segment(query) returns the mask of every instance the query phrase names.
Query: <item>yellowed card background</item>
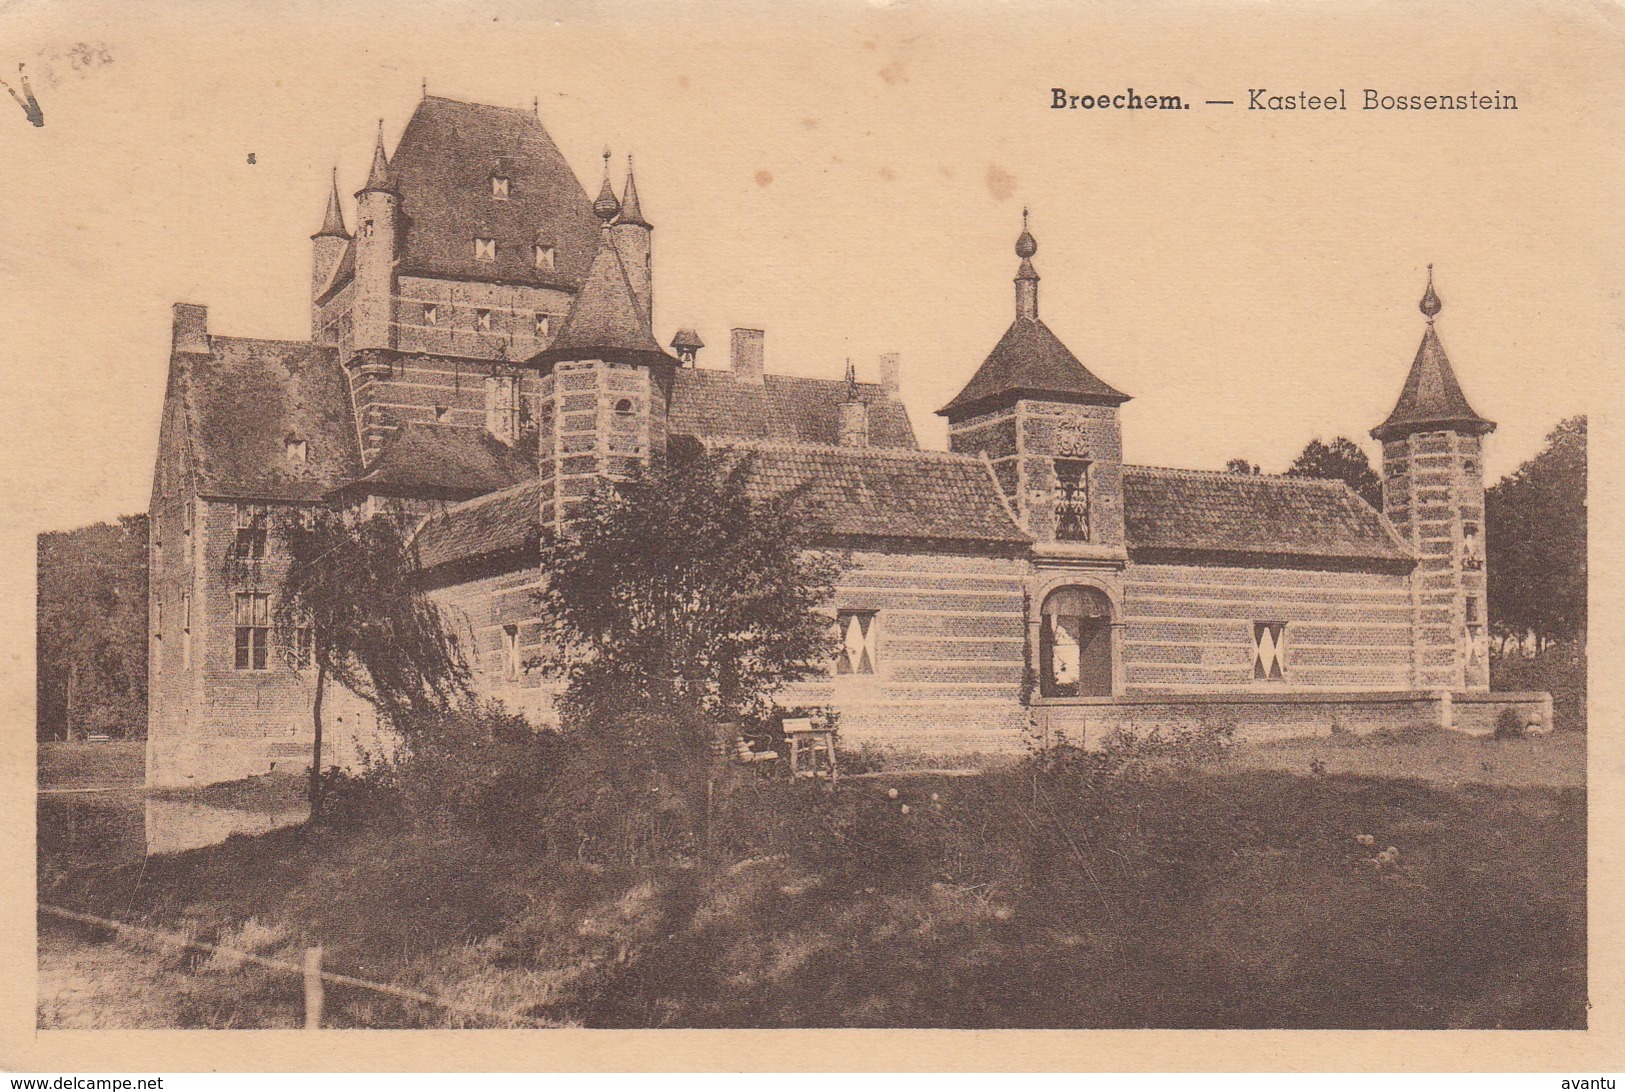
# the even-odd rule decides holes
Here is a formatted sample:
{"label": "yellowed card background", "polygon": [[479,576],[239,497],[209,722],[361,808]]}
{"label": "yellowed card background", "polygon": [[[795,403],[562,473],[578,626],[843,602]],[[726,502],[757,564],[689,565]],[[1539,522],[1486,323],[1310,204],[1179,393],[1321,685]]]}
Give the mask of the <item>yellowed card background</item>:
{"label": "yellowed card background", "polygon": [[[0,463],[6,804],[4,1065],[9,1070],[464,1069],[1604,1069],[1620,1065],[1619,855],[1618,630],[1617,404],[1621,325],[1622,10],[1605,3],[806,3],[108,4],[14,0],[0,5],[0,74],[25,61],[48,121],[36,130],[0,99],[1,370],[10,396]],[[1500,423],[1485,460],[1491,481],[1530,455],[1559,418],[1586,411],[1592,418],[1593,695],[1590,1033],[682,1032],[134,1033],[34,1031],[32,662],[34,534],[144,509],[162,394],[171,301],[207,302],[215,332],[296,339],[307,331],[308,245],[334,164],[346,193],[360,187],[378,117],[392,146],[426,79],[431,93],[520,107],[532,102],[589,190],[597,188],[600,147],[636,151],[643,208],[656,225],[656,335],[697,323],[720,364],[729,325],[765,325],[770,369],[833,377],[849,355],[864,373],[879,352],[902,351],[904,394],[925,443],[942,445],[935,417],[1007,325],[1020,206],[1032,205],[1046,320],[1103,378],[1136,396],[1123,417],[1130,462],[1214,467],[1239,454],[1278,470],[1311,435],[1363,434],[1390,408],[1419,335],[1423,266],[1437,262],[1444,338],[1475,407]],[[1359,111],[1364,87],[1391,93],[1514,93],[1518,111],[1414,114]],[[1197,105],[1179,114],[1049,110],[1052,89],[1176,93]],[[1349,91],[1349,113],[1266,113],[1246,110],[1247,89]]]}

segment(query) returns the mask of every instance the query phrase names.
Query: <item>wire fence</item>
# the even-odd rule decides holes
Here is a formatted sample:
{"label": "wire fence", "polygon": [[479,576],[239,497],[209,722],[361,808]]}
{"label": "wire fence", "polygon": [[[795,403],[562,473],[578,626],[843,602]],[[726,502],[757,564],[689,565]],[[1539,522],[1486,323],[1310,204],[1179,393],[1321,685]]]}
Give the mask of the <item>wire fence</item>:
{"label": "wire fence", "polygon": [[135,943],[156,943],[167,947],[221,955],[299,978],[304,982],[305,1000],[304,1027],[312,1030],[321,1028],[326,984],[351,987],[505,1025],[544,1028],[562,1026],[522,1014],[454,1000],[391,984],[372,981],[322,969],[323,952],[320,947],[306,947],[302,965],[227,946],[208,943],[173,931],[131,924],[43,903],[39,905],[40,913],[62,920],[107,930],[127,941]]}

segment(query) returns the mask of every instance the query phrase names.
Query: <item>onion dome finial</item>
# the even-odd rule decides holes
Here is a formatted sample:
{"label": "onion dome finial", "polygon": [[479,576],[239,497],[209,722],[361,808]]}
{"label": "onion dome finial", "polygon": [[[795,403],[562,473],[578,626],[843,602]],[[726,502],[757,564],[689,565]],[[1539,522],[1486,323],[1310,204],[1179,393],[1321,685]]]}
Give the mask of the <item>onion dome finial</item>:
{"label": "onion dome finial", "polygon": [[1017,256],[1024,260],[1029,260],[1037,251],[1037,242],[1028,229],[1028,211],[1024,206],[1023,213],[1023,229],[1016,243],[1015,250]]}
{"label": "onion dome finial", "polygon": [[1442,303],[1433,286],[1432,270],[1433,266],[1429,262],[1428,267],[1428,281],[1425,293],[1419,304],[1419,309],[1426,317],[1429,324],[1433,323],[1436,316],[1442,309]]}
{"label": "onion dome finial", "polygon": [[616,216],[620,210],[620,204],[614,193],[609,174],[610,149],[606,147],[603,154],[604,164],[604,178],[599,195],[593,204],[594,214],[606,224]]}

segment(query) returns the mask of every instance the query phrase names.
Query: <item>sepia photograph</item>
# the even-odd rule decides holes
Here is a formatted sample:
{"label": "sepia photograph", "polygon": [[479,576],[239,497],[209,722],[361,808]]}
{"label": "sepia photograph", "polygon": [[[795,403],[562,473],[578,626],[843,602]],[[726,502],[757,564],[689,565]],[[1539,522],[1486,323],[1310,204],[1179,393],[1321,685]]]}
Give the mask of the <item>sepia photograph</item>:
{"label": "sepia photograph", "polygon": [[503,1029],[539,1045],[570,1030],[1597,1031],[1599,989],[1588,817],[1588,421],[1618,397],[1618,113],[1570,108],[1584,93],[1618,100],[1619,12],[1584,5],[812,4],[108,5],[71,1],[3,6],[9,324],[3,364],[27,410],[8,439],[7,521],[30,540],[34,742],[18,772],[33,843],[30,1032]]}

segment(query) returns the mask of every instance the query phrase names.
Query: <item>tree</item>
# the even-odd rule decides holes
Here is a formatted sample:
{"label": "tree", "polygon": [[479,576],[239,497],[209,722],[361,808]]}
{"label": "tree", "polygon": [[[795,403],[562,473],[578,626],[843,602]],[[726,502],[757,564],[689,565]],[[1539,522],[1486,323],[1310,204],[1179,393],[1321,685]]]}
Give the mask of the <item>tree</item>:
{"label": "tree", "polygon": [[1339,435],[1328,444],[1316,437],[1310,441],[1285,472],[1289,477],[1341,480],[1373,507],[1380,510],[1382,502],[1381,481],[1372,468],[1368,456],[1354,441]]}
{"label": "tree", "polygon": [[363,519],[324,509],[286,511],[279,526],[289,561],[274,617],[279,644],[290,668],[315,671],[312,706],[314,736],[309,791],[313,817],[321,807],[322,705],[329,678],[374,704],[387,719],[398,724],[420,713],[443,711],[470,692],[470,671],[454,635],[446,627],[438,609],[418,588],[416,562],[407,544],[406,528],[387,515]]}
{"label": "tree", "polygon": [[612,699],[631,699],[646,708],[730,717],[763,710],[779,686],[821,670],[835,649],[834,626],[821,608],[830,600],[841,564],[832,554],[810,550],[809,527],[796,516],[796,495],[753,501],[745,487],[750,462],[690,449],[635,471],[629,479],[602,488],[586,502],[564,535],[544,537],[542,613],[558,651],[557,663],[569,676],[565,707],[589,711]]}
{"label": "tree", "polygon": [[1253,463],[1244,458],[1238,457],[1227,460],[1225,467],[1226,471],[1233,474],[1250,475],[1261,475],[1261,469],[1258,464]]}
{"label": "tree", "polygon": [[1564,420],[1548,434],[1546,448],[1485,491],[1485,556],[1492,583],[1489,596],[1491,627],[1502,636],[1521,637],[1532,632],[1541,646],[1553,640],[1584,640],[1587,622],[1587,418],[1581,415]]}
{"label": "tree", "polygon": [[37,739],[69,738],[70,733],[102,732],[123,738],[139,738],[145,734],[147,703],[148,622],[148,521],[143,514],[63,532],[48,532],[38,536],[36,653]]}

